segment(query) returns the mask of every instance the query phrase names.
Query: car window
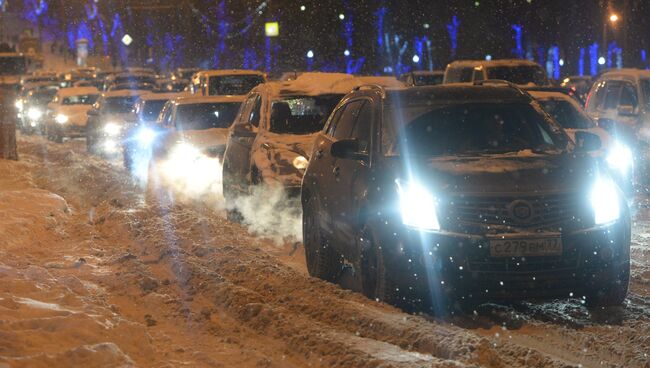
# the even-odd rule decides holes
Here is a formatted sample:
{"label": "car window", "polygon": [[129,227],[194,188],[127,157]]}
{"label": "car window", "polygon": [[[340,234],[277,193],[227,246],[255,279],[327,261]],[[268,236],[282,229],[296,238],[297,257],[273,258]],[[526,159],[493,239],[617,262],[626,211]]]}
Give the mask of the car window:
{"label": "car window", "polygon": [[340,118],[344,111],[347,106],[348,105],[344,105],[336,111],[332,117],[330,122],[328,126],[326,134],[333,137],[333,133],[340,119]]}
{"label": "car window", "polygon": [[386,113],[387,123],[383,125],[382,143],[384,152],[389,156],[402,154],[429,157],[453,155],[469,155],[517,152],[528,150],[563,149],[566,145],[566,141],[551,125],[552,121],[546,119],[546,115],[529,104],[521,103],[470,103],[466,104],[417,106],[389,109]]}
{"label": "car window", "polygon": [[638,100],[636,90],[634,86],[630,83],[623,83],[622,86],[619,104],[619,106],[631,106],[635,109],[638,105]]}
{"label": "car window", "polygon": [[620,96],[621,86],[621,82],[615,81],[608,81],[605,86],[605,100],[603,108],[607,110],[612,109],[616,109],[618,106]]}
{"label": "car window", "polygon": [[371,101],[364,101],[364,102],[358,114],[357,119],[352,132],[351,138],[358,139],[359,145],[359,152],[364,153],[368,153],[369,151],[371,131],[373,114]]}
{"label": "car window", "polygon": [[484,80],[483,73],[482,69],[475,69],[473,73],[473,81],[479,81]]}
{"label": "car window", "polygon": [[255,127],[259,127],[259,125],[261,114],[261,109],[262,101],[261,96],[257,95],[255,95],[254,100],[250,103],[252,103],[252,109],[249,116],[249,124]]}
{"label": "car window", "polygon": [[345,109],[333,131],[332,136],[337,140],[347,139],[350,138],[355,124],[359,115],[360,109],[364,101],[362,100],[357,100],[351,102],[346,105]]}
{"label": "car window", "polygon": [[605,94],[605,90],[603,82],[596,84],[595,88],[587,98],[586,109],[590,112],[595,112],[602,104]]}

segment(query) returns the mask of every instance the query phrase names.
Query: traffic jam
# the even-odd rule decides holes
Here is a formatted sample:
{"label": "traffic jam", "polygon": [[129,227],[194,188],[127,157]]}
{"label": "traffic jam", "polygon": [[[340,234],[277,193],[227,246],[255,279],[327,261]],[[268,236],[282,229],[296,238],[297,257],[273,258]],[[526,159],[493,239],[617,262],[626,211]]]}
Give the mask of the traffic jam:
{"label": "traffic jam", "polygon": [[[0,54],[3,98],[1,141],[15,143],[15,157],[0,160],[0,278],[0,367],[81,366],[374,367],[650,367],[650,173],[648,164],[650,71],[637,65],[616,64],[587,71],[553,70],[553,59],[545,63],[533,57],[454,57],[436,68],[413,55],[413,67],[359,72],[314,66],[310,49],[304,71],[258,67],[234,64],[232,69],[197,62],[164,67],[150,63],[94,64],[82,39],[71,61],[53,45],[39,57],[14,49]],[[273,46],[277,23],[266,23],[268,45]],[[119,41],[136,56],[129,34]],[[622,37],[613,27],[609,36]]]}

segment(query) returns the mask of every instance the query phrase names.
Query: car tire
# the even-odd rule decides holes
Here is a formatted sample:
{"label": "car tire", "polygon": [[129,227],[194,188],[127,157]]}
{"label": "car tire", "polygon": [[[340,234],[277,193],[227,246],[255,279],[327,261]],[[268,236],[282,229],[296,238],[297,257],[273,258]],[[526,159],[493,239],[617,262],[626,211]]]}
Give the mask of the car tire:
{"label": "car tire", "polygon": [[342,257],[328,242],[324,237],[320,228],[320,222],[318,214],[319,209],[315,199],[312,198],[308,200],[303,217],[303,236],[307,268],[310,275],[330,282],[335,282],[340,274],[342,267]]}
{"label": "car tire", "polygon": [[362,286],[364,294],[369,298],[389,304],[398,306],[399,298],[399,289],[394,282],[392,278],[393,272],[390,271],[385,261],[385,251],[383,248],[371,226],[367,225],[362,229],[360,240],[361,248]]}
{"label": "car tire", "polygon": [[586,305],[589,307],[612,307],[621,306],[624,302],[628,294],[630,275],[630,267],[629,263],[626,263],[613,269],[611,273],[611,281],[608,282],[601,287],[597,287],[588,294],[586,298]]}

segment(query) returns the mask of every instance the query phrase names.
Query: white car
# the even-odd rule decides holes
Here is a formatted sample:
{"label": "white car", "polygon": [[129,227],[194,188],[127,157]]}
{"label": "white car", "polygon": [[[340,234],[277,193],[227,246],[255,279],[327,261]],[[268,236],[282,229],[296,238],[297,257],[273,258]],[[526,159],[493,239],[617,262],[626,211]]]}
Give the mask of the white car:
{"label": "white car", "polygon": [[266,77],[264,73],[252,70],[207,70],[198,72],[192,77],[190,88],[192,94],[202,96],[235,95],[246,95],[253,88],[262,83],[266,82]]}
{"label": "white car", "polygon": [[528,60],[516,59],[505,59],[501,60],[470,60],[454,61],[446,67],[443,84],[476,82],[484,80],[505,80],[520,86],[546,86],[551,84],[545,71],[540,64]]}
{"label": "white car", "polygon": [[185,190],[196,193],[204,191],[221,182],[217,181],[221,176],[221,167],[218,162],[223,156],[225,150],[230,127],[235,119],[245,96],[223,96],[201,97],[181,97],[169,102],[167,107],[163,110],[160,123],[165,131],[154,141],[151,162],[149,166],[149,182],[155,185],[167,187],[171,185],[179,186]]}
{"label": "white car", "polygon": [[620,69],[603,74],[593,85],[586,101],[586,111],[588,115],[597,121],[598,125],[631,145],[635,145],[637,141],[650,142],[650,71],[646,70],[626,69]]}
{"label": "white car", "polygon": [[573,141],[576,142],[576,132],[581,131],[585,131],[596,135],[600,138],[603,149],[606,149],[611,145],[612,141],[611,135],[606,131],[598,126],[585,112],[576,100],[565,94],[558,92],[552,92],[530,91],[529,93],[542,107],[551,116],[562,126]]}
{"label": "white car", "polygon": [[74,87],[72,88],[64,88],[59,90],[52,101],[48,105],[48,118],[46,122],[46,132],[48,139],[61,143],[65,137],[69,138],[84,137],[88,118],[87,113],[99,97],[100,93],[98,89],[94,87]]}

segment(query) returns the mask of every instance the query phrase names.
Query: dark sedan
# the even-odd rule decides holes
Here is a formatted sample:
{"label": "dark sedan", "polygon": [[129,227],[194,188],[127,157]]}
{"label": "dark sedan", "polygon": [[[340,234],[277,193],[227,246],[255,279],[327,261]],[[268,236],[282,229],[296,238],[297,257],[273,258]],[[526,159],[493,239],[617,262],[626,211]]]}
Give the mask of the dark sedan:
{"label": "dark sedan", "polygon": [[318,135],[302,187],[303,233],[309,274],[337,283],[346,272],[346,283],[370,297],[395,304],[439,311],[455,302],[511,299],[580,298],[593,305],[620,305],[626,297],[630,270],[630,216],[624,197],[606,169],[587,153],[600,145],[598,137],[585,131],[578,133],[582,146],[576,147],[557,123],[549,117],[527,93],[514,86],[491,83],[487,85],[419,87],[392,90],[364,87],[348,95],[334,111],[323,132]]}

